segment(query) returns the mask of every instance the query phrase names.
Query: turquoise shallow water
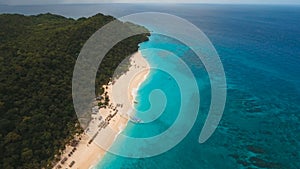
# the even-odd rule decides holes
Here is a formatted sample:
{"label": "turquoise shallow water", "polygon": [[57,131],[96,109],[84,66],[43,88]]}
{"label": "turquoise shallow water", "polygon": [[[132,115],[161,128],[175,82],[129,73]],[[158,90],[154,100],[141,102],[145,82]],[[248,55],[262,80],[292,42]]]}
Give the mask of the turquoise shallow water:
{"label": "turquoise shallow water", "polygon": [[[183,114],[193,110],[191,104],[195,104],[195,100],[188,100],[182,101],[182,98],[180,85],[183,85],[192,90],[191,80],[187,79],[188,75],[184,73],[186,68],[182,63],[183,62],[191,66],[187,68],[192,70],[194,74],[188,74],[196,77],[197,83],[201,91],[204,98],[209,98],[209,86],[206,73],[201,63],[196,57],[186,46],[172,39],[162,35],[152,34],[149,41],[141,44],[140,49],[142,53],[152,68],[148,77],[139,88],[137,98],[138,103],[136,106],[137,111],[136,116],[141,119],[149,119],[153,122],[142,124],[135,124],[130,121],[123,134],[133,137],[144,138],[158,135],[168,129],[175,121],[183,106]],[[111,154],[107,154],[97,168],[122,168],[125,162],[131,158],[117,158],[117,160],[112,160],[117,157]],[[136,147],[125,140],[117,140],[114,147],[130,152]],[[184,82],[178,81],[174,78],[182,78]],[[183,93],[188,96],[192,94],[187,91]],[[167,52],[172,52],[181,58],[181,60],[171,53]],[[159,94],[152,93],[153,91],[160,92]],[[162,144],[160,141],[155,144]],[[202,128],[198,128],[199,133]],[[197,142],[196,138],[193,142]],[[115,163],[111,166],[111,162]],[[131,159],[133,161],[140,161]]]}

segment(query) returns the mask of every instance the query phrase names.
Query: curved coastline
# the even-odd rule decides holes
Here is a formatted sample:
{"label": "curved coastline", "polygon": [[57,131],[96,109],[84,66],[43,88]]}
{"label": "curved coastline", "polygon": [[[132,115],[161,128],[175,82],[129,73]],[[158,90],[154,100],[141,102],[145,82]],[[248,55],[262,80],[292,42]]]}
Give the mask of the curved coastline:
{"label": "curved coastline", "polygon": [[[135,99],[140,86],[147,78],[150,72],[150,66],[139,50],[129,58],[131,64],[128,71],[117,79],[105,86],[104,87],[110,99],[108,107],[99,109],[99,113],[95,114],[92,114],[92,119],[87,130],[82,134],[74,138],[79,141],[74,152],[74,146],[68,145],[62,155],[62,159],[67,158],[64,164],[59,163],[53,167],[59,169],[58,165],[62,168],[72,168],[89,169],[94,168],[99,164],[106,153],[116,140],[119,134],[124,130],[128,123],[134,116],[134,105],[136,104]],[[114,111],[118,112],[111,118],[107,127],[99,130],[100,119],[107,119]],[[91,139],[96,132],[97,132],[96,136],[91,143]],[[128,94],[123,94],[125,90]],[[70,167],[68,166],[72,163],[74,164]],[[68,156],[71,152],[72,156]]]}

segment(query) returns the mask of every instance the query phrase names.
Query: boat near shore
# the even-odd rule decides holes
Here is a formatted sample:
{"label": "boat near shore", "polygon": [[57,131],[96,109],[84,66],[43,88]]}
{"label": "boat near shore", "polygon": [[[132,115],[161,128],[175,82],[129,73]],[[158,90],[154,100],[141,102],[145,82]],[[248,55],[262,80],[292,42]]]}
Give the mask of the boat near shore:
{"label": "boat near shore", "polygon": [[130,122],[131,121],[134,123],[142,123],[143,121],[139,118],[134,116],[130,118]]}

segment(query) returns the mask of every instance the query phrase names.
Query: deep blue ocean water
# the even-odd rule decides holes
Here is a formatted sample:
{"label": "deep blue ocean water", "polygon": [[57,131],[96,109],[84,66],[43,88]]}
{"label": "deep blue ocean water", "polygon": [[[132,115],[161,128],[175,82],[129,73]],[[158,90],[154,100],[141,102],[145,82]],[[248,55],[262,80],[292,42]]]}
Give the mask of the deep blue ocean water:
{"label": "deep blue ocean water", "polygon": [[[189,52],[178,54],[190,66],[196,76],[201,95],[201,103],[197,120],[187,137],[175,147],[166,153],[151,158],[133,159],[121,157],[108,153],[96,168],[115,169],[129,169],[154,168],[163,169],[167,168],[180,169],[267,168],[300,169],[300,71],[300,6],[292,6],[223,5],[142,5],[118,4],[108,5],[89,5],[27,6],[0,6],[0,12],[32,14],[43,12],[52,12],[70,17],[89,16],[98,12],[102,12],[116,16],[120,16],[136,12],[150,11],[170,13],[184,18],[196,25],[209,37],[218,52],[223,63],[227,79],[228,91],[226,106],[222,119],[216,131],[208,141],[202,144],[198,144],[198,137],[209,109],[210,99],[210,87],[207,74],[200,62],[195,61]],[[160,89],[165,91],[168,101],[165,111],[155,124],[150,124],[145,127],[147,132],[140,132],[144,129],[139,125],[129,124],[123,133],[138,137],[153,135],[165,130],[173,121],[176,117],[180,98],[177,91],[178,87],[169,75],[157,70],[152,70],[148,79],[142,85],[138,93],[137,99],[139,103],[136,109],[147,109],[150,105],[148,98],[150,92],[154,89]],[[152,35],[149,42],[143,43],[140,48],[158,47],[175,52],[184,47],[171,39],[156,35]],[[160,56],[159,53],[143,52],[145,57],[151,65],[173,66],[174,62]]]}

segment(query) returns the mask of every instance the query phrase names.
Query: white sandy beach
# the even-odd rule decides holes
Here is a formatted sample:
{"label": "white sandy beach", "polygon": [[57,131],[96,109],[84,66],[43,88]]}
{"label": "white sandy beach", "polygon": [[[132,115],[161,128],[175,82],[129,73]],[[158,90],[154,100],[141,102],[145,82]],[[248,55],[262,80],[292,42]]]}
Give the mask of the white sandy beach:
{"label": "white sandy beach", "polygon": [[[128,71],[113,82],[105,86],[107,94],[110,100],[109,104],[110,106],[106,108],[100,108],[98,113],[92,115],[92,120],[84,133],[77,137],[78,143],[76,146],[67,146],[61,157],[61,161],[53,167],[55,168],[86,169],[91,168],[97,164],[101,159],[117,137],[120,132],[125,128],[130,118],[134,116],[134,109],[135,95],[138,88],[148,75],[150,71],[149,65],[139,51],[130,57],[131,66]],[[62,163],[62,159],[68,159]]]}

